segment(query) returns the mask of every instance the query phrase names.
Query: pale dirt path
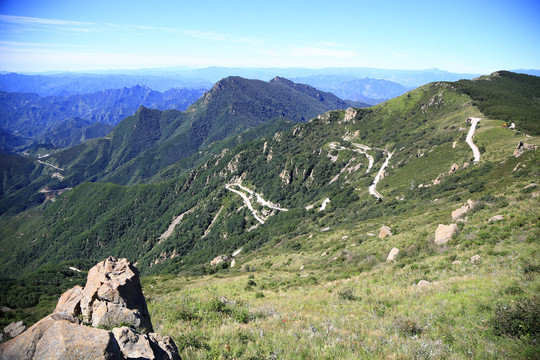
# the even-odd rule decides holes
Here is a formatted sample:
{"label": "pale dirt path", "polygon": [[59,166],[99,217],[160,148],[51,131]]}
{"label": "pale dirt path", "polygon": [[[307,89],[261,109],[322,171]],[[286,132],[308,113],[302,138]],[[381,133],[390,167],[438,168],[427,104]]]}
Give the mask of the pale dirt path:
{"label": "pale dirt path", "polygon": [[384,197],[376,190],[376,186],[379,181],[380,181],[382,174],[387,166],[391,157],[392,157],[393,153],[387,152],[387,157],[385,161],[379,170],[372,184],[369,188],[369,193],[373,195],[379,199],[381,199]]}
{"label": "pale dirt path", "polygon": [[178,225],[185,215],[187,215],[195,210],[195,207],[181,214],[172,221],[168,228],[164,233],[160,235],[158,244],[159,243],[160,243],[167,239],[167,238],[171,236],[176,226]]}
{"label": "pale dirt path", "polygon": [[356,149],[344,148],[346,147],[340,146],[338,147],[336,143],[332,143],[328,146],[333,149],[340,151],[343,150],[347,150],[355,152],[362,154],[366,156],[368,160],[368,167],[365,174],[369,173],[374,163],[374,158],[365,151],[370,150],[372,150],[373,149],[369,147],[361,144],[355,143],[350,143],[356,147]]}
{"label": "pale dirt path", "polygon": [[480,118],[471,118],[471,126],[467,135],[466,140],[467,143],[471,148],[473,152],[474,158],[474,162],[476,163],[480,161],[480,153],[478,147],[474,144],[473,139],[474,134],[477,123],[482,119]]}
{"label": "pale dirt path", "polygon": [[44,162],[40,160],[36,160],[37,162],[42,164],[45,165],[52,167],[57,170],[61,171],[65,171],[64,170],[63,168],[60,168],[56,166],[49,163]]}
{"label": "pale dirt path", "polygon": [[257,215],[257,211],[254,209],[248,196],[243,192],[232,188],[232,186],[237,186],[242,190],[250,194],[250,196],[255,196],[257,202],[263,206],[280,211],[288,211],[288,209],[282,208],[271,202],[266,200],[259,194],[237,183],[232,184],[225,184],[226,189],[235,193],[241,196],[244,202],[255,218],[259,223],[264,224],[265,220],[261,216]]}

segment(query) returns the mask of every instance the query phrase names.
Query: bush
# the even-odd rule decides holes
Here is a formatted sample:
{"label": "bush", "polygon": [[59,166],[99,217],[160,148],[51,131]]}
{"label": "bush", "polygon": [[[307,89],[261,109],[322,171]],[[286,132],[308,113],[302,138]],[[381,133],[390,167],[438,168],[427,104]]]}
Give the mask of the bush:
{"label": "bush", "polygon": [[537,296],[536,298],[522,299],[515,304],[509,305],[500,305],[495,310],[494,317],[492,321],[494,330],[497,335],[505,335],[519,337],[527,335],[532,336],[536,336],[540,335],[540,300]]}
{"label": "bush", "polygon": [[415,321],[410,319],[401,318],[397,320],[396,319],[395,324],[396,328],[399,333],[404,336],[416,336],[420,335],[423,331],[423,330]]}
{"label": "bush", "polygon": [[339,290],[338,295],[339,298],[345,300],[355,301],[356,300],[360,300],[360,298],[354,293],[354,289],[351,287],[346,287],[344,288]]}

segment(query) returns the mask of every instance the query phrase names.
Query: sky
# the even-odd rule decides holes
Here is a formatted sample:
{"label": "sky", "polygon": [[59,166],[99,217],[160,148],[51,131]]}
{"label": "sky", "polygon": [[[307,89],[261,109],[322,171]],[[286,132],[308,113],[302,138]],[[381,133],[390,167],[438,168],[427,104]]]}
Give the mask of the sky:
{"label": "sky", "polygon": [[199,68],[211,66],[238,67],[367,67],[393,69],[427,69],[434,68],[463,73],[488,73],[503,69],[540,69],[540,0],[521,1],[445,0],[418,1],[412,0],[358,0],[354,1],[332,0],[215,1],[115,0],[0,0],[0,71],[26,72],[103,70],[172,67],[190,67]]}

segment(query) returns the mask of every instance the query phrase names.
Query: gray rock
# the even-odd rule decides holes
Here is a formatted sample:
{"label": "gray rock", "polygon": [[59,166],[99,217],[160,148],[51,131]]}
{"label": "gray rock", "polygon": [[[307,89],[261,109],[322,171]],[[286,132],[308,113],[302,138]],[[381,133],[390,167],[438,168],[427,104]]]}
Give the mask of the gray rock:
{"label": "gray rock", "polygon": [[426,280],[421,280],[417,283],[417,287],[420,288],[425,287],[431,285],[431,282],[430,282]]}
{"label": "gray rock", "polygon": [[480,262],[481,258],[480,255],[476,254],[478,255],[475,255],[470,258],[470,262],[472,263],[476,263]]}
{"label": "gray rock", "polygon": [[489,217],[488,223],[491,223],[500,221],[504,220],[504,219],[503,215],[496,215],[494,216],[490,218]]}
{"label": "gray rock", "polygon": [[447,225],[439,224],[435,234],[435,241],[434,239],[435,244],[440,246],[445,244],[458,232],[458,228],[456,224]]}
{"label": "gray rock", "polygon": [[56,320],[53,315],[49,315],[35,324],[22,334],[0,345],[0,358],[6,360],[61,359],[122,359],[117,343],[108,331],[80,325],[61,319]]}
{"label": "gray rock", "polygon": [[13,338],[22,333],[26,328],[22,320],[18,322],[13,322],[8,325],[4,328],[4,333],[8,336]]}
{"label": "gray rock", "polygon": [[139,278],[138,270],[125,259],[117,259],[110,257],[94,266],[89,272],[86,285],[83,289],[77,286],[63,294],[58,302],[55,312],[67,312],[77,316],[82,315],[83,321],[95,327],[101,326],[110,327],[120,324],[128,324],[137,329],[152,331],[152,326]]}

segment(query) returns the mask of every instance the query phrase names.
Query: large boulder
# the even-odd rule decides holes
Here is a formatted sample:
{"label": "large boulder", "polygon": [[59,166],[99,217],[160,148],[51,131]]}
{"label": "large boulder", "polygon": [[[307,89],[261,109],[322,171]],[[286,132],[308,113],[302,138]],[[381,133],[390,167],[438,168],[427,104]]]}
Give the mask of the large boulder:
{"label": "large boulder", "polygon": [[77,316],[82,315],[83,322],[90,324],[95,327],[101,326],[110,328],[120,324],[125,325],[145,331],[152,331],[152,326],[145,299],[143,295],[139,277],[138,270],[125,259],[117,259],[110,257],[90,269],[84,289],[79,287],[73,288],[62,295],[56,308],[55,312],[67,312]]}
{"label": "large boulder", "polygon": [[447,225],[439,224],[435,234],[435,241],[434,239],[435,244],[440,246],[445,244],[458,232],[458,228],[456,224]]}
{"label": "large boulder", "polygon": [[[15,359],[136,359],[179,360],[178,350],[170,337],[163,337],[151,331],[152,325],[142,290],[137,269],[126,260],[110,257],[98,264],[89,271],[87,283],[84,288],[77,286],[65,292],[60,298],[54,313],[46,317],[15,338],[0,345],[0,359],[10,360]],[[113,328],[109,331],[101,328]]]}
{"label": "large boulder", "polygon": [[17,337],[0,345],[0,358],[5,360],[60,359],[122,359],[119,347],[111,333],[105,330],[79,325],[79,320],[70,314],[64,313],[54,313],[41,320]]}

